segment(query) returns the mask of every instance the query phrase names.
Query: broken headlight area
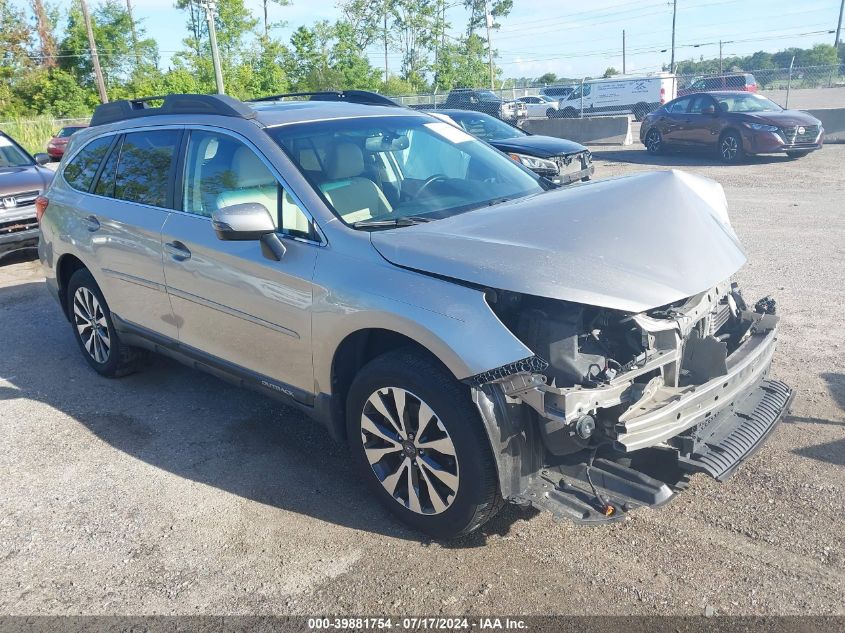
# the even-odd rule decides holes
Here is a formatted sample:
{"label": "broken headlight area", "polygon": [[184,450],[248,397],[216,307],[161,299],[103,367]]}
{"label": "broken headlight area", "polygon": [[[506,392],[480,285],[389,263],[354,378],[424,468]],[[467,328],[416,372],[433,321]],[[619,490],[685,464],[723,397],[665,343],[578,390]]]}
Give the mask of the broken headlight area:
{"label": "broken headlight area", "polygon": [[[488,302],[504,324],[548,366],[544,370],[509,373],[490,382],[500,388],[509,405],[529,407],[544,450],[544,485],[560,493],[562,482],[588,483],[596,498],[603,498],[589,476],[598,453],[602,482],[625,482],[616,498],[621,507],[631,504],[630,495],[635,488],[655,486],[651,500],[641,504],[655,505],[667,493],[644,473],[652,469],[673,471],[661,481],[673,487],[689,472],[705,472],[720,480],[729,476],[737,465],[765,440],[786,407],[792,392],[786,385],[765,379],[775,346],[778,319],[774,300],[768,297],[749,308],[736,285],[725,283],[685,300],[637,314],[505,292],[487,291]],[[556,477],[549,478],[550,468],[558,468]],[[613,499],[612,486],[604,492]]]}

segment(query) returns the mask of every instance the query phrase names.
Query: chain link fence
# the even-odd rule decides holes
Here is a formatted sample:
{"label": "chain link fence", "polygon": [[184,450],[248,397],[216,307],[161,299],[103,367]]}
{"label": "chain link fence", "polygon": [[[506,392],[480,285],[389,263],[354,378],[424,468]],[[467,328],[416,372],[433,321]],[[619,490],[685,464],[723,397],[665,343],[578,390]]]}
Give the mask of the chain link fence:
{"label": "chain link fence", "polygon": [[597,78],[584,77],[551,84],[526,83],[492,90],[488,88],[460,89],[438,93],[426,93],[393,97],[400,104],[417,109],[441,109],[448,108],[476,110],[506,119],[529,117],[571,117],[631,114],[638,118],[678,96],[694,92],[718,90],[749,90],[764,95],[784,107],[805,109],[845,107],[845,64],[750,70],[726,70],[722,72],[684,74],[654,73]]}

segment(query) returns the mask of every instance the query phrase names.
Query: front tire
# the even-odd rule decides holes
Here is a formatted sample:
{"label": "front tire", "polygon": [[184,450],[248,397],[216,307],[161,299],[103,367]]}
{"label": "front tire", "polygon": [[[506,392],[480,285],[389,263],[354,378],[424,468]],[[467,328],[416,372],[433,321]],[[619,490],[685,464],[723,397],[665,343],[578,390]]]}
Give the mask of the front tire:
{"label": "front tire", "polygon": [[563,118],[577,118],[578,113],[572,106],[568,106],[557,116],[561,116]]}
{"label": "front tire", "polygon": [[67,310],[76,341],[89,365],[101,375],[112,378],[126,375],[135,371],[139,354],[137,350],[122,343],[114,326],[110,310],[100,289],[90,272],[86,269],[79,269],[72,276],[67,287]]}
{"label": "front tire", "polygon": [[554,108],[549,107],[546,111],[546,117],[551,119],[555,117],[558,111]]}
{"label": "front tire", "polygon": [[793,160],[805,157],[811,152],[809,151],[791,151],[786,153],[788,158]]}
{"label": "front tire", "polygon": [[478,413],[466,388],[432,360],[411,351],[397,350],[376,358],[362,368],[351,385],[347,400],[347,432],[353,458],[374,494],[387,509],[410,527],[439,539],[449,539],[472,532],[493,517],[501,506],[496,470],[490,445]]}
{"label": "front tire", "polygon": [[653,127],[646,135],[645,140],[645,145],[649,154],[654,155],[659,155],[663,153],[664,149],[662,136],[659,130]]}
{"label": "front tire", "polygon": [[741,137],[735,131],[729,131],[720,138],[718,148],[720,158],[724,163],[731,164],[735,164],[741,162],[744,156]]}

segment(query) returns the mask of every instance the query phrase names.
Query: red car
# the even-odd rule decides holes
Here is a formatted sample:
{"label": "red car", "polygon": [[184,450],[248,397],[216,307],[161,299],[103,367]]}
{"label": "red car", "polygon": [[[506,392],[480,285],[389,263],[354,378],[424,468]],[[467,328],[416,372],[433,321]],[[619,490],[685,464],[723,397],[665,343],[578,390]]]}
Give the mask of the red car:
{"label": "red car", "polygon": [[73,126],[67,126],[60,129],[51,139],[47,145],[47,154],[54,160],[60,160],[64,153],[66,147],[71,135],[78,130],[85,129],[87,125],[77,125]]}
{"label": "red car", "polygon": [[677,96],[683,96],[689,94],[701,92],[720,91],[734,91],[757,92],[758,88],[756,78],[751,73],[734,73],[724,75],[705,77],[696,80],[688,86],[678,90]]}
{"label": "red car", "polygon": [[795,110],[786,110],[763,96],[740,91],[724,91],[689,95],[677,98],[646,116],[640,130],[640,139],[650,154],[658,154],[671,149],[695,151],[717,151],[721,160],[728,163],[739,162],[746,155],[784,152],[794,159],[822,148],[824,140],[824,130],[820,121],[808,113]]}

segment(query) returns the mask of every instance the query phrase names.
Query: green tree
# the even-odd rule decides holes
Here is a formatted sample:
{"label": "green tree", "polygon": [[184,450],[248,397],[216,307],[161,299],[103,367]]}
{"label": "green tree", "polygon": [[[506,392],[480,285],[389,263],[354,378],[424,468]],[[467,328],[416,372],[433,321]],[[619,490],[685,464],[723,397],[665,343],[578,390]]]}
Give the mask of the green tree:
{"label": "green tree", "polygon": [[609,78],[613,76],[618,75],[620,74],[618,70],[616,68],[612,67],[608,67],[604,72],[603,77],[605,78]]}
{"label": "green tree", "polygon": [[60,69],[48,69],[38,68],[28,73],[14,85],[14,92],[21,103],[26,104],[25,114],[47,114],[57,117],[78,117],[88,115],[98,102],[93,92],[80,86],[74,76]]}
{"label": "green tree", "polygon": [[[117,0],[106,0],[92,11],[93,31],[99,54],[104,77],[109,88],[128,84],[137,72],[157,73],[158,50],[155,40],[146,37],[143,25],[134,24],[139,37],[137,56],[129,35],[132,28],[132,22],[124,4]],[[75,0],[69,12],[65,36],[59,45],[60,68],[73,76],[85,87],[94,90],[93,66],[88,50],[88,41],[80,4]]]}
{"label": "green tree", "polygon": [[394,0],[391,4],[391,27],[395,35],[397,45],[402,55],[402,68],[401,77],[413,85],[419,90],[426,89],[425,73],[428,69],[430,52],[434,43],[432,33],[435,28],[436,14],[436,6],[434,0]]}

